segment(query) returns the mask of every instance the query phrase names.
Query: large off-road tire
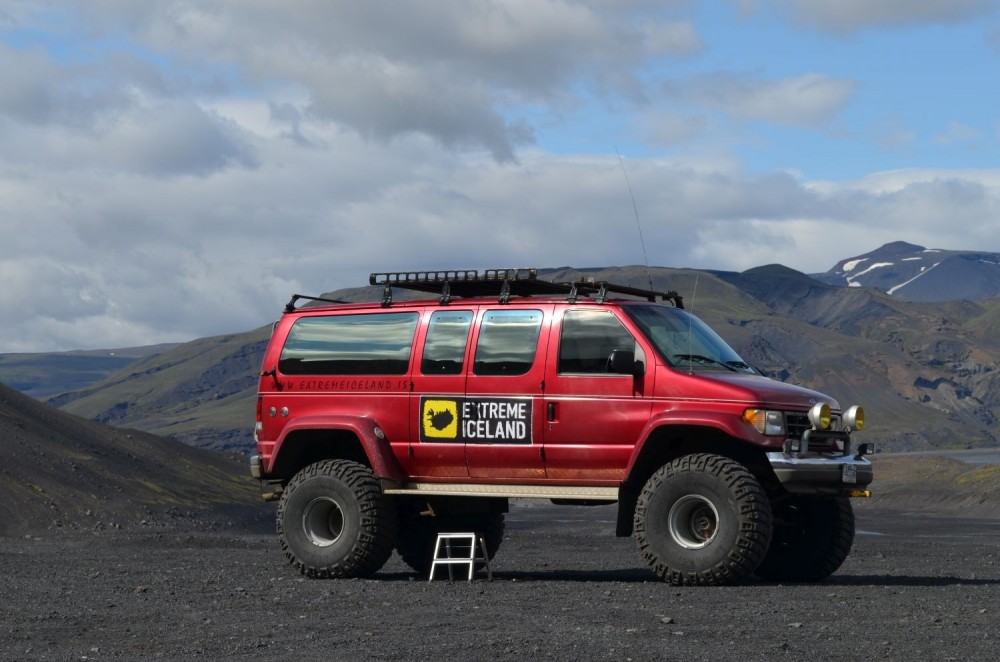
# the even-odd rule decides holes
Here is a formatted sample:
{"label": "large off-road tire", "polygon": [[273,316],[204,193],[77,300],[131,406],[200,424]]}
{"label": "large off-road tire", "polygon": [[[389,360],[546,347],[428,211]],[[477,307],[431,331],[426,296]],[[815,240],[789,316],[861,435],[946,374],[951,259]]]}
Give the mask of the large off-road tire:
{"label": "large off-road tire", "polygon": [[855,520],[850,500],[845,497],[823,497],[808,495],[790,495],[772,503],[774,527],[771,543],[763,560],[756,570],[757,576],[772,581],[813,582],[822,580],[837,570],[849,554],[855,536]]}
{"label": "large off-road tire", "polygon": [[277,511],[277,529],[282,549],[288,562],[303,574],[313,578],[370,576],[379,570],[390,557],[396,534],[397,519],[394,501],[383,494],[375,477],[368,468],[355,462],[343,460],[326,460],[309,465],[297,473],[284,490]]}
{"label": "large off-road tire", "polygon": [[[399,509],[400,517],[396,548],[399,555],[406,564],[421,575],[427,575],[430,571],[438,533],[447,532],[476,532],[482,534],[486,549],[487,557],[492,560],[499,548],[503,538],[505,527],[504,513],[469,514],[457,515],[437,515],[421,514],[419,507],[408,505]],[[467,550],[456,550],[456,556],[469,554]]]}
{"label": "large off-road tire", "polygon": [[657,576],[674,585],[718,585],[736,582],[753,573],[766,552],[771,535],[771,510],[767,497],[758,480],[741,464],[728,458],[711,454],[695,454],[679,458],[657,470],[648,480],[639,495],[634,515],[634,534],[642,555]]}

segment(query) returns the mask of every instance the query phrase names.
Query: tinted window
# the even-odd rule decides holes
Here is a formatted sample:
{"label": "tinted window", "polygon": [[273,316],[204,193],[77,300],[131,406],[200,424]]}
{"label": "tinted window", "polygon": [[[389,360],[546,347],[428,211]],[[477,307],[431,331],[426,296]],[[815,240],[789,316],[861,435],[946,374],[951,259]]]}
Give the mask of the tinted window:
{"label": "tinted window", "polygon": [[534,359],[542,318],[542,311],[496,310],[484,313],[475,358],[474,373],[478,375],[519,375],[529,372]]}
{"label": "tinted window", "polygon": [[469,330],[473,316],[472,311],[439,311],[432,314],[425,342],[421,366],[421,373],[431,375],[459,375],[462,371]]}
{"label": "tinted window", "polygon": [[607,373],[610,353],[615,350],[639,351],[634,339],[612,312],[604,310],[581,310],[568,310],[563,317],[559,350],[558,369],[560,373]]}
{"label": "tinted window", "polygon": [[286,374],[335,374],[344,375],[367,374],[406,374],[408,367],[412,342],[418,317],[417,313],[387,313],[383,314],[349,315],[322,317],[305,317],[296,321],[289,332],[279,362],[279,370]]}

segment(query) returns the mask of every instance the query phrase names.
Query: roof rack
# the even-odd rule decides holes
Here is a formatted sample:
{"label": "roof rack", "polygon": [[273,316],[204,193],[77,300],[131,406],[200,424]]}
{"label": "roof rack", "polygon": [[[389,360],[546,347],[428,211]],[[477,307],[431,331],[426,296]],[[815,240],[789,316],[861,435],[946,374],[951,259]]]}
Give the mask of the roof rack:
{"label": "roof rack", "polygon": [[445,306],[455,297],[497,296],[500,304],[509,303],[511,296],[522,296],[566,294],[568,302],[575,303],[582,296],[592,296],[599,303],[606,301],[609,293],[613,293],[641,297],[653,303],[658,298],[672,302],[675,307],[683,309],[683,298],[675,291],[662,292],[588,279],[566,284],[538,279],[538,268],[485,269],[482,274],[475,270],[422,271],[414,272],[378,272],[370,274],[370,285],[382,285],[384,289],[382,303],[385,308],[392,304],[392,287],[440,294],[439,302]]}

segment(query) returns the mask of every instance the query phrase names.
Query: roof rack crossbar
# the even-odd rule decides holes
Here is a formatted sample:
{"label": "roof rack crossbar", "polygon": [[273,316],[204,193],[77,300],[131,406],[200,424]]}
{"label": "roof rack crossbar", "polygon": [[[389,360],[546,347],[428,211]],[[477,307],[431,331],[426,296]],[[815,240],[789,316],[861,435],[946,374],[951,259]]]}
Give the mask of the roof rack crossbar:
{"label": "roof rack crossbar", "polygon": [[296,304],[299,300],[303,300],[327,303],[342,304],[350,303],[344,300],[319,297],[299,294],[295,293],[291,298],[285,307],[285,312],[293,312],[296,308]]}

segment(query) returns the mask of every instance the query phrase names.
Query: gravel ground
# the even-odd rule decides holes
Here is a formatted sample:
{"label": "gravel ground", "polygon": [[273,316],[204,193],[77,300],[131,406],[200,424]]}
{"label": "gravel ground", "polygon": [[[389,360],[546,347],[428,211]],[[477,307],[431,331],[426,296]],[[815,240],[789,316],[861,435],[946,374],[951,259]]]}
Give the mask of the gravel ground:
{"label": "gravel ground", "polygon": [[996,659],[1000,635],[1000,520],[970,520],[860,509],[855,549],[839,572],[821,585],[780,585],[755,582],[723,588],[677,588],[658,582],[642,565],[634,541],[613,537],[613,507],[575,508],[517,504],[509,514],[506,540],[493,564],[494,580],[427,582],[394,557],[373,580],[305,580],[284,565],[274,533],[240,528],[183,532],[176,524],[154,523],[136,530],[0,539],[0,569],[4,598],[0,607],[0,658],[33,660],[172,659],[284,659],[407,660],[423,659],[686,660],[973,660]]}

